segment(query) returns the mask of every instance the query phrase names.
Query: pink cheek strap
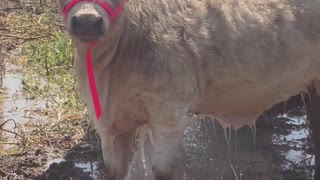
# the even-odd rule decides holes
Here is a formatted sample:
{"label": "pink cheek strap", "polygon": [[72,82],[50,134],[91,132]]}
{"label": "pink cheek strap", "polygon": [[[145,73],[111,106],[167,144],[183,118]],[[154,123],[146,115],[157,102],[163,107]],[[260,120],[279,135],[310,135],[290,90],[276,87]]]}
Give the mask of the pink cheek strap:
{"label": "pink cheek strap", "polygon": [[[101,116],[102,112],[98,94],[96,86],[92,64],[91,54],[91,50],[97,43],[98,42],[93,42],[89,44],[89,45],[86,52],[86,67],[88,82],[90,90],[94,108],[95,109],[96,119],[99,120]],[[65,20],[67,19],[67,15],[70,10],[77,4],[81,2],[93,2],[97,4],[102,7],[109,16],[109,20],[110,24],[117,15],[122,11],[124,4],[125,1],[123,2],[117,7],[113,10],[110,7],[107,3],[102,0],[71,0],[64,8],[62,11]]]}

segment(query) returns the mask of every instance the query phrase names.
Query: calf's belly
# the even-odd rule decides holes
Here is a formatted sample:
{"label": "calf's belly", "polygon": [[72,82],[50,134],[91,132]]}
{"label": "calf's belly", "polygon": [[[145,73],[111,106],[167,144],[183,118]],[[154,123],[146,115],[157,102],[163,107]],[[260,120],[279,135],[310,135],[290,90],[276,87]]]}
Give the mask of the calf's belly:
{"label": "calf's belly", "polygon": [[266,110],[278,103],[288,99],[292,96],[304,92],[308,86],[315,77],[295,77],[283,78],[275,76],[273,80],[260,80],[254,83],[244,83],[234,84],[231,86],[226,83],[220,86],[214,86],[208,87],[205,91],[205,93],[199,103],[192,107],[192,111],[197,113],[210,115],[214,117],[225,127],[233,126],[239,128],[245,125],[252,125],[260,115]]}

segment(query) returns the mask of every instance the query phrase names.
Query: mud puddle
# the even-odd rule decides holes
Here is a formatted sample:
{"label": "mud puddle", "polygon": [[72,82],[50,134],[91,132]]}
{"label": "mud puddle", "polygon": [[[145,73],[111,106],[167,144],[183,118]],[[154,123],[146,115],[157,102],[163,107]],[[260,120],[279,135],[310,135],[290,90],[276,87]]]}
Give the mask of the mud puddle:
{"label": "mud puddle", "polygon": [[[230,180],[234,179],[257,180],[312,180],[314,157],[307,150],[310,144],[309,139],[308,128],[305,122],[305,117],[300,117],[292,118],[285,114],[272,120],[262,120],[257,122],[257,136],[256,149],[254,149],[253,139],[251,129],[246,127],[238,130],[236,139],[234,132],[231,142],[231,156],[229,156],[227,143],[226,143],[222,127],[216,122],[214,123],[210,120],[200,120],[195,117],[191,117],[185,130],[185,135],[183,143],[183,162],[185,165],[185,180],[208,180],[225,179]],[[72,167],[82,169],[81,173],[85,172],[88,176],[77,177],[80,179],[107,179],[102,162],[101,150],[97,151],[100,147],[95,140],[92,147],[86,145],[91,143],[84,143],[85,146],[78,146],[74,152],[67,153],[66,159],[56,159],[57,162],[61,161],[58,168],[55,162],[53,169],[58,169],[70,175],[70,172],[66,172],[62,169],[69,166],[67,162],[72,162]],[[140,149],[137,147],[137,151],[130,166],[129,178],[133,180],[143,179],[150,180],[150,162],[147,162],[145,168],[142,158]],[[144,147],[146,161],[150,160],[150,149]]]}
{"label": "mud puddle", "polygon": [[[37,97],[27,90],[23,80],[23,74],[20,66],[9,63],[10,60],[2,59],[5,63],[5,74],[2,80],[1,92],[0,93],[0,106],[1,114],[0,123],[1,127],[0,132],[0,179],[34,179],[37,175],[42,173],[46,167],[45,164],[51,163],[51,160],[59,156],[60,151],[54,148],[50,147],[52,137],[48,137],[48,142],[40,139],[40,135],[45,134],[46,127],[51,126],[58,126],[58,107],[48,99],[41,97]],[[39,87],[43,85],[46,82],[39,81]],[[37,136],[39,136],[39,140],[37,140]],[[69,139],[65,139],[66,143]],[[29,144],[34,142],[37,144]]]}
{"label": "mud puddle", "polygon": [[272,134],[272,142],[276,145],[284,147],[281,151],[280,155],[285,158],[281,166],[285,173],[292,172],[304,172],[309,177],[305,177],[311,179],[314,173],[313,166],[315,163],[315,157],[312,151],[312,145],[310,137],[311,137],[310,131],[307,123],[305,115],[300,117],[294,116],[288,116],[288,113],[277,117],[281,120],[286,120],[285,122],[287,125],[287,133],[279,134]]}
{"label": "mud puddle", "polygon": [[[262,118],[257,121],[257,128],[256,145],[254,145],[252,129],[247,126],[237,131],[237,133],[233,132],[230,147],[231,154],[229,154],[228,146],[224,136],[223,129],[218,123],[206,120],[190,122],[186,130],[184,145],[185,151],[184,156],[187,166],[187,179],[202,180],[229,179],[264,179],[268,180],[272,179],[281,180],[286,179],[290,180],[307,179],[312,179],[314,160],[314,155],[310,152],[311,146],[309,131],[305,116],[297,117],[293,117],[285,114],[276,118],[267,120]],[[270,124],[265,127],[265,123]]]}
{"label": "mud puddle", "polygon": [[[85,162],[80,160],[78,163],[75,163],[75,161],[72,165],[75,169],[79,169],[80,170],[86,174],[87,174],[94,179],[95,179],[99,178],[99,174],[97,173],[98,169],[98,162]],[[67,162],[68,161],[63,158],[57,158],[48,161],[46,167],[48,168],[53,164],[63,164]]]}
{"label": "mud puddle", "polygon": [[[56,99],[54,103],[51,98],[57,97],[38,96],[33,94],[28,88],[30,88],[24,78],[24,72],[21,66],[10,63],[12,58],[18,57],[20,53],[20,49],[15,49],[5,53],[4,59],[0,59],[2,63],[5,62],[5,70],[4,75],[1,80],[0,95],[0,123],[1,127],[0,132],[0,179],[12,179],[16,180],[21,179],[57,179],[57,175],[65,179],[75,177],[72,179],[96,179],[99,173],[98,166],[98,158],[97,154],[100,154],[97,147],[92,147],[93,142],[87,141],[84,143],[77,143],[82,138],[78,134],[77,130],[82,128],[84,124],[79,124],[80,120],[74,120],[74,122],[68,122],[68,118],[64,117],[67,120],[60,120],[60,110],[57,104],[63,101]],[[47,82],[41,78],[37,91]],[[91,157],[89,157],[88,149],[94,150]],[[28,147],[23,148],[21,142],[26,142]],[[76,132],[63,132],[67,130],[73,130]],[[65,128],[72,125],[75,128]],[[86,152],[82,153],[84,147]],[[59,171],[52,171],[52,169],[57,170]],[[48,132],[53,130],[56,132]],[[57,132],[61,134],[53,134]],[[63,168],[62,172],[59,168]]]}
{"label": "mud puddle", "polygon": [[[47,117],[40,115],[40,111],[44,109],[48,106],[48,102],[41,99],[31,97],[23,91],[23,86],[22,82],[23,76],[18,67],[18,66],[7,63],[6,68],[5,76],[3,77],[2,96],[3,94],[1,101],[2,117],[0,121],[1,124],[4,123],[2,128],[11,132],[2,131],[2,138],[9,142],[15,142],[16,138],[16,134],[10,132],[20,133],[16,131],[18,126],[24,125],[33,121],[37,123],[43,123],[51,121],[51,119]],[[1,147],[5,150],[11,149],[12,145],[6,143]]]}
{"label": "mud puddle", "polygon": [[[257,180],[312,180],[314,157],[311,152],[308,151],[310,144],[309,130],[305,120],[305,116],[299,117],[290,117],[286,114],[271,120],[259,120],[257,123],[257,136],[256,149],[254,149],[253,139],[251,129],[247,127],[238,130],[236,138],[233,131],[231,142],[231,157],[229,154],[222,127],[216,122],[206,119],[201,120],[196,117],[191,117],[188,121],[183,142],[183,162],[185,165],[185,180],[210,180],[225,179],[230,180],[234,179]],[[71,175],[75,168],[82,171],[76,175],[71,176],[77,179],[107,179],[104,170],[100,148],[95,140],[90,142],[84,142],[71,151],[64,157],[48,162],[52,163],[50,169],[54,172],[46,171],[54,179],[55,170],[60,172]],[[150,162],[144,164],[141,154],[141,149],[137,146],[136,152],[130,167],[129,179],[136,180],[150,180]],[[146,161],[150,159],[150,150],[146,146],[144,150]],[[65,171],[65,167],[72,167],[73,170]],[[83,173],[87,175],[80,175]]]}

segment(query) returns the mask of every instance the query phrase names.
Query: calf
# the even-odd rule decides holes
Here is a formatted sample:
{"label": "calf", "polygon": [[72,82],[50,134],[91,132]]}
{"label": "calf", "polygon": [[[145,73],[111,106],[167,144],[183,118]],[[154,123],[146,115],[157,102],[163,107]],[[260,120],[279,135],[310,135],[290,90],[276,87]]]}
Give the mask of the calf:
{"label": "calf", "polygon": [[[297,94],[306,92],[309,85],[320,80],[320,1],[316,0],[130,0],[57,0],[64,15],[66,27],[75,45],[75,66],[81,97],[95,122],[95,127],[100,134],[104,160],[113,179],[122,180],[126,177],[132,146],[132,139],[136,129],[145,124],[152,130],[153,150],[151,161],[153,173],[156,180],[182,179],[179,169],[179,150],[183,133],[184,124],[188,111],[212,115],[225,127],[239,128],[245,125],[253,125],[258,117],[267,109]],[[314,107],[310,109],[310,114],[318,114]],[[320,173],[318,167],[316,177]],[[319,102],[313,104],[318,106]],[[320,144],[316,143],[319,149]]]}

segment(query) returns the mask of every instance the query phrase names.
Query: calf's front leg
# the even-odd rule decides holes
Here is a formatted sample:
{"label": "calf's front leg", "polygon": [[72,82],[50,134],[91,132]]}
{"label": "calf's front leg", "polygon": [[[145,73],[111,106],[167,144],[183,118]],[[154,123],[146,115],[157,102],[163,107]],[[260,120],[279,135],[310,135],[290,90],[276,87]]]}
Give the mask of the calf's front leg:
{"label": "calf's front leg", "polygon": [[133,140],[133,132],[129,132],[125,134],[114,136],[109,135],[106,131],[100,131],[101,145],[103,156],[104,162],[107,169],[108,176],[110,180],[124,180],[128,172],[128,168],[131,157],[131,153]]}

